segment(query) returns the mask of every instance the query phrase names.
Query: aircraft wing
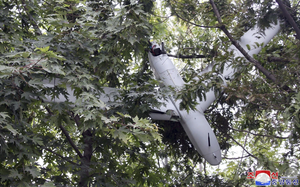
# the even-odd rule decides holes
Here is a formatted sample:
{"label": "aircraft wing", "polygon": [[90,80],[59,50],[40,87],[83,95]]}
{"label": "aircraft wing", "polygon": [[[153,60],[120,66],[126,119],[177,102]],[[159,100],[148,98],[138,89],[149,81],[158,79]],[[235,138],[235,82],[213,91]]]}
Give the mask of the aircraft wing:
{"label": "aircraft wing", "polygon": [[174,121],[178,121],[179,117],[180,119],[180,115],[179,113],[171,100],[172,99],[165,100],[161,100],[157,99],[164,105],[162,105],[158,108],[153,108],[153,109],[149,114],[149,115],[153,120],[157,120]]}
{"label": "aircraft wing", "polygon": [[[158,108],[154,107],[153,109],[149,114],[152,119],[155,120],[175,120],[179,118],[179,114],[171,100],[169,98],[168,100],[158,99],[159,102],[164,103],[159,107]],[[117,103],[118,101],[119,93],[119,89],[115,88],[107,87],[102,87],[101,93],[97,94],[98,96],[99,94],[99,100],[107,104],[108,102]],[[47,102],[65,102],[67,101],[75,103],[76,99],[77,99],[71,87],[67,85],[66,87],[66,91],[68,94],[67,98],[62,94],[58,95],[57,97],[53,98],[49,95],[45,95],[45,97],[44,101]],[[43,85],[44,87],[53,88],[60,85],[61,84],[65,81],[60,79],[56,78],[52,80],[51,81],[47,79],[43,80]]]}

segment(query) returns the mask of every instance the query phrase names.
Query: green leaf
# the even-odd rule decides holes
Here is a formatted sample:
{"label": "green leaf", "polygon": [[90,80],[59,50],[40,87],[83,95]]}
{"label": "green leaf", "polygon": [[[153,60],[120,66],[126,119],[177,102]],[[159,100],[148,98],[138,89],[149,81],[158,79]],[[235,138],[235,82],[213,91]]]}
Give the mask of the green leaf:
{"label": "green leaf", "polygon": [[118,137],[118,138],[124,142],[126,144],[127,144],[128,138],[125,132],[119,130],[115,130],[113,134],[114,138]]}
{"label": "green leaf", "polygon": [[14,72],[17,71],[16,68],[2,65],[0,65],[0,78],[3,78],[9,76]]}
{"label": "green leaf", "polygon": [[3,127],[8,130],[12,133],[13,133],[14,137],[17,133],[18,135],[18,131],[11,126],[10,124],[5,124],[7,125]]}
{"label": "green leaf", "polygon": [[96,116],[91,112],[88,113],[88,114],[84,116],[84,122],[87,122],[85,121],[96,119]]}
{"label": "green leaf", "polygon": [[47,47],[37,48],[36,47],[35,51],[39,50],[40,51],[44,53],[45,53],[49,50],[50,46],[45,46]]}
{"label": "green leaf", "polygon": [[0,112],[0,123],[6,123],[7,122],[6,118],[10,118],[10,117],[7,112]]}
{"label": "green leaf", "polygon": [[10,169],[9,172],[9,176],[7,177],[16,178],[17,176],[18,179],[22,179],[23,175],[18,172],[18,171],[14,169]]}
{"label": "green leaf", "polygon": [[32,141],[36,144],[43,146],[44,145],[43,141],[40,137],[36,136],[33,136]]}
{"label": "green leaf", "polygon": [[250,51],[251,48],[250,45],[246,44],[247,49]]}
{"label": "green leaf", "polygon": [[151,138],[150,137],[149,135],[145,134],[134,134],[141,140],[139,141],[145,142],[149,142]]}
{"label": "green leaf", "polygon": [[136,39],[134,38],[135,37],[129,36],[128,41],[133,45],[136,41]]}
{"label": "green leaf", "polygon": [[46,181],[45,184],[44,184],[40,187],[55,187],[55,184],[54,183],[50,181]]}
{"label": "green leaf", "polygon": [[40,176],[40,174],[41,174],[37,168],[33,167],[25,167],[25,171],[28,171],[34,178]]}

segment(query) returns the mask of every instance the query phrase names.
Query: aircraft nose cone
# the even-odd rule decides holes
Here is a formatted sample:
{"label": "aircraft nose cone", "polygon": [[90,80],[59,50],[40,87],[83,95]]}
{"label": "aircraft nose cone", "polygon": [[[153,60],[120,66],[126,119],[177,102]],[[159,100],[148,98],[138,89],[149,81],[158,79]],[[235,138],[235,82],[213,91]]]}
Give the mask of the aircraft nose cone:
{"label": "aircraft nose cone", "polygon": [[209,154],[203,155],[203,156],[206,160],[208,162],[212,165],[219,165],[222,159],[221,157],[221,153],[220,151],[216,151],[214,152],[213,152]]}
{"label": "aircraft nose cone", "polygon": [[189,138],[200,155],[202,155],[206,160],[206,161],[212,165],[218,165],[221,161],[222,160],[220,147],[217,139],[209,124],[204,115],[204,114],[197,111],[192,111],[188,113],[181,112],[182,119],[182,124]]}

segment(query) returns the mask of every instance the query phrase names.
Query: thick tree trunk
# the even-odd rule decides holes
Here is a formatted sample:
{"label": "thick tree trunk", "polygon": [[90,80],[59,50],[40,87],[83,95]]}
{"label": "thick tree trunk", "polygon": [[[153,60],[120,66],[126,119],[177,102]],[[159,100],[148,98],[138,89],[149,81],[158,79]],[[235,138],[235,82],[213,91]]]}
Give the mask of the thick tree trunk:
{"label": "thick tree trunk", "polygon": [[93,135],[90,129],[88,129],[82,133],[83,137],[84,145],[84,152],[83,157],[81,160],[81,168],[82,170],[80,178],[79,185],[81,187],[88,187],[89,175],[89,171],[90,163],[92,155],[93,147],[92,148],[93,138],[92,140]]}

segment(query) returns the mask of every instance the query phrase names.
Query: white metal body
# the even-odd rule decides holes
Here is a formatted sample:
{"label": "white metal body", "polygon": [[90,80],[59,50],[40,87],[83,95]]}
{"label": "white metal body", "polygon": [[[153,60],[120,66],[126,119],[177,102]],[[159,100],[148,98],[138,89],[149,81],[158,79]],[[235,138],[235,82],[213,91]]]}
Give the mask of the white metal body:
{"label": "white metal body", "polygon": [[[197,111],[190,111],[188,114],[186,110],[179,111],[179,101],[173,102],[176,109],[179,114],[180,121],[193,145],[202,156],[212,165],[218,165],[221,161],[221,151],[217,140],[210,126],[204,116],[204,111],[216,100],[216,96],[213,89],[206,93],[206,100],[198,101],[199,104],[196,107]],[[171,60],[170,60],[166,54],[162,54],[154,57],[150,51],[148,55],[149,56],[150,64],[154,71],[156,78],[161,80],[165,86],[172,86],[179,89],[185,84],[178,71]],[[249,55],[252,56],[259,53],[264,46],[277,34],[280,29],[280,23],[273,25],[262,33],[260,31],[258,27],[256,27],[246,32],[241,38],[239,42],[240,46],[244,48]],[[236,70],[231,67],[231,62],[226,62],[224,70],[220,76],[224,81],[224,85],[226,85],[226,80],[232,79]],[[233,45],[228,50],[233,50],[234,58],[243,57],[239,50]],[[202,73],[208,72],[212,69],[212,65],[209,65]],[[156,43],[152,43],[152,46],[162,48]],[[249,51],[246,45],[249,45],[250,49]],[[259,46],[256,45],[257,42]]]}
{"label": "white metal body", "polygon": [[[179,120],[190,140],[198,152],[212,165],[218,165],[221,161],[221,151],[216,137],[206,119],[205,119],[203,111],[190,111],[189,113],[185,110],[179,110],[179,101],[173,101],[171,97],[170,99],[179,115]],[[148,55],[149,59],[150,65],[154,72],[157,79],[161,80],[165,86],[170,86],[174,87],[179,90],[185,83],[179,73],[177,69],[174,65],[172,61],[166,54],[162,54],[154,57],[150,51]],[[160,48],[159,44],[152,43],[153,46]]]}
{"label": "white metal body", "polygon": [[[179,110],[179,105],[180,101],[174,101],[172,97],[163,102],[167,105],[153,110],[161,113],[150,113],[150,117],[156,120],[171,120],[172,116],[178,117],[189,138],[196,149],[211,165],[218,165],[221,161],[221,151],[216,137],[206,119],[205,120],[204,112],[216,98],[216,97],[212,90],[206,93],[206,100],[198,101],[199,104],[196,107],[197,111],[190,111],[189,113],[185,110]],[[161,80],[165,86],[172,86],[179,90],[180,90],[185,83],[170,58],[165,53],[154,57],[149,51],[149,59],[151,67],[155,74],[156,78]],[[242,47],[252,56],[259,53],[262,47],[256,47],[256,42],[260,44],[264,42],[264,46],[277,34],[280,28],[279,23],[265,30],[265,35],[262,36],[257,27],[245,33],[241,38],[239,42]],[[50,102],[63,102],[67,101],[75,103],[76,99],[70,86],[67,85],[68,99],[61,95],[57,98],[53,99],[47,95],[45,101]],[[109,88],[103,88],[104,92],[99,99],[104,102],[114,101],[114,96],[118,95],[118,90],[114,88]],[[220,76],[224,79],[232,79],[236,70],[231,67],[231,62],[227,62],[224,69],[224,71]],[[42,84],[46,87],[53,87],[61,83],[61,79],[55,79],[55,81],[44,80]],[[234,57],[244,57],[233,45],[229,48],[234,52]],[[212,70],[212,64],[202,71],[204,73]],[[245,45],[249,45],[251,48],[249,51]],[[156,44],[158,48],[161,46]],[[223,84],[226,84],[225,80]]]}
{"label": "white metal body", "polygon": [[[74,92],[71,88],[70,85],[67,84],[66,89],[67,87],[66,91],[68,94],[68,98],[65,98],[64,95],[61,94],[57,97],[52,99],[50,96],[46,95],[46,99],[43,101],[50,102],[64,102],[68,101],[74,103],[77,99],[75,95],[74,96]],[[100,100],[105,103],[112,102],[116,101],[115,100],[115,96],[119,96],[117,88],[103,87],[102,86],[103,94],[99,93],[98,95],[100,95],[99,100]],[[52,80],[51,81],[47,79],[43,80],[43,84],[45,87],[52,88],[55,86],[58,86],[64,82],[64,80],[56,78]]]}
{"label": "white metal body", "polygon": [[[275,35],[279,32],[280,28],[280,23],[279,23],[275,25],[274,24],[270,27],[264,30],[264,33],[260,32],[260,30],[257,26],[252,29],[248,31],[240,38],[239,43],[241,47],[242,47],[252,58],[254,54],[258,54],[262,49],[263,47],[267,45]],[[206,99],[207,100],[198,102],[199,104],[196,108],[200,111],[205,111],[211,104],[211,103],[215,101],[216,97],[213,90],[210,90],[210,91],[206,93]],[[223,73],[219,76],[224,80],[232,80],[233,76],[236,71],[231,65],[231,62],[226,62],[225,65]],[[240,57],[244,57],[240,51],[233,45],[232,44],[229,48],[230,51],[233,51],[234,57],[235,58]],[[201,74],[208,72],[212,70],[213,65],[211,64],[200,73]],[[256,43],[260,44],[264,44],[263,45],[259,45],[259,47],[257,47]],[[250,50],[248,50],[247,45],[251,46],[250,47]],[[226,86],[226,82],[224,82],[225,87]]]}

